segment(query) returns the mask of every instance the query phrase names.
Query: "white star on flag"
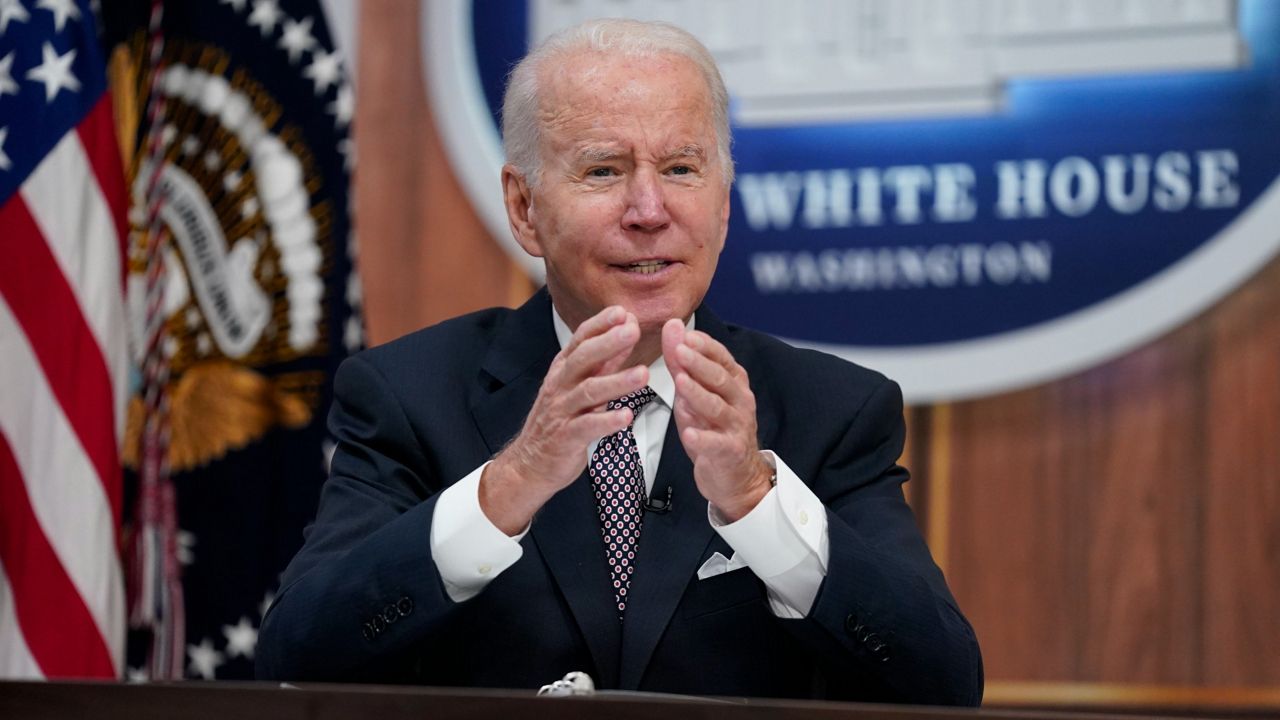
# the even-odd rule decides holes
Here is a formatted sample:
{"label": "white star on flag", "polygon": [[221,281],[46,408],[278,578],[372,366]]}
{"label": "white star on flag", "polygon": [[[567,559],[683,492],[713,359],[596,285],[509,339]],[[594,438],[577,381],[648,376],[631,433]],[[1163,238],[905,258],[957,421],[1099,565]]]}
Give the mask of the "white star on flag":
{"label": "white star on flag", "polygon": [[78,19],[80,16],[79,10],[75,3],[75,0],[38,0],[36,7],[39,9],[49,10],[54,16],[55,27],[57,32],[62,32],[68,19]]}
{"label": "white star on flag", "polygon": [[213,680],[216,676],[216,668],[225,662],[225,656],[216,650],[209,639],[205,637],[198,646],[188,644],[187,651],[190,661],[190,670],[207,680]]}
{"label": "white star on flag", "polygon": [[258,634],[258,629],[254,628],[249,619],[242,616],[236,626],[223,625],[223,633],[227,640],[225,649],[228,659],[240,656],[253,660]]}
{"label": "white star on flag", "polygon": [[252,11],[247,21],[249,25],[259,27],[262,36],[266,37],[272,33],[282,14],[275,0],[255,0]]}
{"label": "white star on flag", "polygon": [[327,106],[327,111],[334,115],[339,125],[344,127],[350,124],[354,111],[354,96],[350,83],[342,82],[339,86],[335,100]]}
{"label": "white star on flag", "polygon": [[316,51],[311,62],[303,71],[303,75],[313,81],[316,95],[322,95],[331,86],[337,83],[341,76],[341,55],[337,52],[327,53],[322,49]]}
{"label": "white star on flag", "polygon": [[362,304],[362,287],[357,273],[353,272],[348,275],[345,292],[345,298],[348,304],[354,308]]}
{"label": "white star on flag", "polygon": [[299,57],[305,52],[315,47],[316,41],[310,32],[314,21],[312,17],[307,17],[300,21],[289,19],[284,20],[282,37],[278,45],[287,51],[291,63],[296,63]]}
{"label": "white star on flag", "polygon": [[25,22],[29,21],[29,15],[26,9],[21,5],[20,0],[0,0],[0,36],[6,31],[11,21],[20,22]]}
{"label": "white star on flag", "polygon": [[36,80],[45,83],[46,102],[51,102],[62,88],[74,91],[80,90],[80,83],[72,73],[71,66],[74,61],[77,50],[71,49],[65,55],[59,56],[49,42],[44,42],[42,49],[43,62],[28,72],[26,78],[30,80]]}
{"label": "white star on flag", "polygon": [[3,126],[0,130],[0,170],[9,170],[12,165],[10,159],[4,151],[4,146],[7,136],[8,128]]}
{"label": "white star on flag", "polygon": [[349,172],[354,168],[355,160],[355,148],[353,140],[350,137],[341,139],[337,144],[338,152],[342,155],[344,164],[344,169]]}
{"label": "white star on flag", "polygon": [[363,342],[363,328],[358,316],[353,313],[347,319],[344,331],[344,347],[349,352],[353,352],[359,349]]}
{"label": "white star on flag", "polygon": [[0,58],[0,96],[7,94],[17,95],[18,91],[18,86],[12,77],[11,70],[16,52],[15,49],[3,58]]}

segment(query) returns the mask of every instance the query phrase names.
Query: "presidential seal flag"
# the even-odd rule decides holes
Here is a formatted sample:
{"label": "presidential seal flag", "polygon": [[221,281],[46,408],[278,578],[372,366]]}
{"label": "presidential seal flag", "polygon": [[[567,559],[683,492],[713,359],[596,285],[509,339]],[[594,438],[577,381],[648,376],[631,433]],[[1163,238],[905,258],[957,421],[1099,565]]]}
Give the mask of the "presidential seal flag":
{"label": "presidential seal flag", "polygon": [[364,345],[349,207],[353,92],[319,2],[263,0],[206,0],[198,2],[135,0],[106,7],[113,84],[124,136],[128,139],[130,334],[140,372],[139,390],[130,401],[123,456],[134,489],[128,502],[129,674],[136,678],[251,678],[257,630],[287,562],[301,544],[303,527],[314,512],[332,446],[324,431],[332,376],[342,358]]}
{"label": "presidential seal flag", "polygon": [[88,3],[71,0],[0,0],[0,254],[0,514],[0,678],[111,678],[120,676],[124,652],[124,597],[119,549],[119,521],[122,497],[119,451],[128,381],[124,289],[125,188],[100,44]]}

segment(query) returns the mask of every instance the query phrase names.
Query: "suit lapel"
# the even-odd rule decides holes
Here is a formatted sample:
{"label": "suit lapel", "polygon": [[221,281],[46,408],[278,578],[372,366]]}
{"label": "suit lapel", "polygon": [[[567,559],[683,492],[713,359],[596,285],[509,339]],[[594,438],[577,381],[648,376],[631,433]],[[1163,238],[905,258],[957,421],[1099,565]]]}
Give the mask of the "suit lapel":
{"label": "suit lapel", "polygon": [[497,453],[519,430],[535,398],[552,360],[559,349],[552,326],[549,296],[544,288],[508,317],[502,326],[495,331],[494,340],[481,362],[479,377],[472,394],[471,407],[476,424],[491,453]]}
{"label": "suit lapel", "polygon": [[572,485],[556,495],[544,506],[535,519],[531,533],[543,558],[559,586],[588,646],[596,665],[596,683],[603,688],[618,687],[618,662],[621,631],[597,515],[596,502],[585,471]]}
{"label": "suit lapel", "polygon": [[[595,502],[585,471],[573,484],[553,497],[535,517],[530,535],[572,612],[596,665],[597,680],[604,688],[616,685],[621,634],[596,513]],[[511,316],[497,332],[492,347],[481,364],[481,380],[472,403],[473,418],[491,453],[496,453],[520,430],[554,356],[559,350],[552,325],[549,298],[544,288]]]}

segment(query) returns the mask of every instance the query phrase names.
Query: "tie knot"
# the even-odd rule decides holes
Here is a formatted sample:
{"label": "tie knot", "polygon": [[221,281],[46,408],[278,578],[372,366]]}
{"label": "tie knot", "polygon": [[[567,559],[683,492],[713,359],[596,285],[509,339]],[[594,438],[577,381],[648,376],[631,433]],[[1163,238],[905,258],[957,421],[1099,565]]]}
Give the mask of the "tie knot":
{"label": "tie knot", "polygon": [[609,401],[607,405],[608,410],[620,409],[624,407],[631,409],[633,413],[633,416],[638,414],[644,406],[657,397],[655,393],[648,385],[638,390],[615,400]]}

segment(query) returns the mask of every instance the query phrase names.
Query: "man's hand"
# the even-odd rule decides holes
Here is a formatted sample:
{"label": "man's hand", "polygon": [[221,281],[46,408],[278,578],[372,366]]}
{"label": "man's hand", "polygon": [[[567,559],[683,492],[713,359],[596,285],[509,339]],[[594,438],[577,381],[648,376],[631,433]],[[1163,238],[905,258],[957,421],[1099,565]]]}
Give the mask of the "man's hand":
{"label": "man's hand", "polygon": [[495,526],[512,536],[527,526],[538,509],[557,492],[571,484],[586,467],[586,450],[593,440],[625,429],[632,420],[631,409],[605,410],[607,402],[640,389],[648,383],[648,368],[642,365],[620,369],[641,336],[637,318],[618,306],[612,306],[581,323],[564,349],[554,359],[520,433],[494,459],[480,478],[479,497],[481,508]]}
{"label": "man's hand", "polygon": [[770,490],[773,470],[759,452],[755,401],[746,371],[737,363],[725,347],[704,333],[686,330],[681,320],[668,320],[663,329],[663,355],[676,383],[675,417],[683,445],[694,464],[694,478],[701,494],[731,523],[751,511]]}

